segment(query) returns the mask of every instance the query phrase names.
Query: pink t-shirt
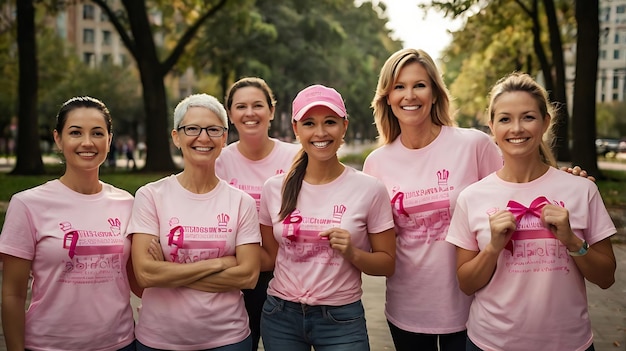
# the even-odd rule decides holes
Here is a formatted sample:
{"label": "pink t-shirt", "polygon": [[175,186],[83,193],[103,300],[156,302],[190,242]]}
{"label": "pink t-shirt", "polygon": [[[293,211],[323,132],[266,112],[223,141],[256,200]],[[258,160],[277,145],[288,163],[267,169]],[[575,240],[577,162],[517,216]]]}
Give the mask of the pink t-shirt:
{"label": "pink t-shirt", "polygon": [[88,350],[109,351],[118,350],[134,341],[134,324],[126,266],[130,253],[130,241],[124,237],[133,205],[133,196],[126,192],[103,182],[101,192],[91,195],[85,195],[73,191],[55,179],[42,185],[13,195],[6,214],[6,219],[0,237],[0,252],[20,258],[32,261],[32,298],[26,314],[25,331],[25,348],[33,350]]}
{"label": "pink t-shirt", "polygon": [[376,179],[352,168],[346,166],[344,172],[332,182],[321,185],[313,185],[303,181],[296,210],[284,220],[279,220],[278,215],[281,203],[281,191],[284,175],[272,177],[265,184],[262,192],[259,219],[261,224],[273,227],[274,236],[279,246],[273,278],[269,283],[268,294],[285,300],[312,305],[328,305],[337,306],[351,303],[359,300],[362,294],[361,283],[361,272],[353,265],[330,247],[327,239],[321,239],[317,234],[332,227],[339,227],[350,232],[352,245],[366,251],[370,251],[368,233],[379,233],[393,228],[393,218],[388,204],[389,198],[383,185]]}
{"label": "pink t-shirt", "polygon": [[[222,181],[209,193],[195,194],[181,186],[175,175],[167,177],[139,188],[137,192],[128,231],[129,235],[133,233],[151,234],[159,237],[164,256],[170,262],[175,261],[181,264],[201,260],[234,255],[236,246],[261,242],[258,219],[253,198]],[[188,350],[208,349],[240,342],[249,335],[248,320],[241,291],[210,293],[184,287],[174,288],[154,288],[145,289],[142,298],[142,304],[136,329],[136,338],[145,345],[157,349]]]}
{"label": "pink t-shirt", "polygon": [[[489,283],[475,294],[468,322],[468,335],[476,345],[486,350],[524,351],[529,350],[585,350],[592,344],[592,333],[588,314],[585,281],[565,246],[532,214],[524,214],[521,219],[509,245],[500,254],[495,272]],[[592,245],[614,234],[616,230],[610,218],[595,184],[588,180],[551,168],[546,174],[529,183],[511,183],[501,180],[495,173],[468,188],[460,194],[447,239],[450,243],[471,251],[481,251],[490,241],[491,236],[489,216],[497,211],[508,207],[521,208],[544,201],[567,208],[571,227],[575,235]],[[510,203],[511,199],[519,204]]]}
{"label": "pink t-shirt", "polygon": [[271,139],[274,143],[274,147],[269,155],[260,160],[251,160],[242,155],[237,148],[237,143],[230,144],[225,148],[222,151],[216,162],[216,173],[221,179],[225,180],[231,185],[246,192],[256,200],[257,210],[259,209],[260,203],[260,197],[263,185],[266,180],[272,176],[287,172],[290,168],[295,156],[302,146],[280,141],[276,139]]}
{"label": "pink t-shirt", "polygon": [[457,196],[464,188],[503,166],[497,145],[482,131],[443,126],[439,135],[433,142],[421,149],[407,149],[401,142],[399,137],[393,142],[373,151],[364,162],[364,172],[375,176],[385,184],[391,199],[397,235],[396,267],[395,274],[387,279],[385,314],[388,320],[401,329],[416,333],[441,334],[457,332],[465,329],[471,299],[460,291],[456,277],[455,248],[445,240]]}

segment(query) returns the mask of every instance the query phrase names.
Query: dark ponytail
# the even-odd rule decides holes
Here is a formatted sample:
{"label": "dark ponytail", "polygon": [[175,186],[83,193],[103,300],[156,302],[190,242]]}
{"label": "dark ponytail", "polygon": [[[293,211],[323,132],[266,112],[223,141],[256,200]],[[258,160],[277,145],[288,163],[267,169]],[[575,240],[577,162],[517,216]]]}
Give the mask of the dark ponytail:
{"label": "dark ponytail", "polygon": [[284,181],[281,194],[282,195],[281,208],[279,214],[280,221],[289,215],[296,209],[298,196],[300,192],[308,163],[308,155],[302,148],[297,155]]}

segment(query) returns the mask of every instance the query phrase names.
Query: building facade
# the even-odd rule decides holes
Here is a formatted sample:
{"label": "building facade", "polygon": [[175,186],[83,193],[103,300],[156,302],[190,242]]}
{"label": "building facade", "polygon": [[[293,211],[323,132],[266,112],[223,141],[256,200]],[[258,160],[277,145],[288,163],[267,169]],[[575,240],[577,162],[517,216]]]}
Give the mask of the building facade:
{"label": "building facade", "polygon": [[601,0],[599,12],[600,28],[600,36],[597,89],[596,101],[599,103],[612,102],[626,102],[626,0]]}

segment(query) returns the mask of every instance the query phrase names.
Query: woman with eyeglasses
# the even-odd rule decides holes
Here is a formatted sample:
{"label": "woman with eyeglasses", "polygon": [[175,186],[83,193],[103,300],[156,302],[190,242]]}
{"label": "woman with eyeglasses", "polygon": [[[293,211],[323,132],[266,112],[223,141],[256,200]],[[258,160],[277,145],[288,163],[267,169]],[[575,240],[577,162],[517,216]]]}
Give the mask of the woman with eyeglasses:
{"label": "woman with eyeglasses", "polygon": [[[66,350],[135,351],[134,323],[130,297],[131,289],[137,296],[141,296],[141,290],[136,284],[130,259],[131,243],[125,236],[133,204],[133,196],[127,192],[102,182],[99,178],[99,168],[107,158],[112,139],[112,122],[110,112],[102,101],[86,96],[71,98],[62,105],[56,118],[56,126],[53,133],[55,143],[64,158],[65,171],[60,178],[13,195],[10,201],[0,239],[0,251],[3,260],[2,297],[2,322],[7,350]],[[31,277],[32,298],[25,312],[29,281]]]}
{"label": "woman with eyeglasses", "polygon": [[249,351],[252,343],[248,321],[241,290],[253,288],[258,279],[260,260],[260,235],[255,201],[244,192],[230,186],[215,175],[215,163],[226,141],[227,123],[226,111],[218,100],[206,94],[195,94],[184,99],[176,107],[174,113],[174,128],[171,134],[173,142],[181,151],[184,162],[184,171],[141,187],[137,192],[128,232],[132,233],[132,251],[138,283],[145,288],[136,331],[137,350],[196,350]]}
{"label": "woman with eyeglasses", "polygon": [[[251,195],[256,201],[258,209],[262,187],[267,179],[277,174],[285,173],[290,167],[296,154],[301,149],[299,145],[281,141],[268,135],[270,124],[274,117],[276,102],[272,91],[268,85],[263,79],[255,77],[244,77],[233,84],[226,94],[224,103],[231,122],[238,132],[239,140],[225,147],[216,163],[216,172],[219,177],[227,181],[233,186],[242,190]],[[260,337],[260,323],[262,307],[267,296],[266,290],[273,275],[271,271],[261,271],[255,289],[243,289],[246,307],[249,317],[250,327],[253,339],[252,351],[257,351]]]}

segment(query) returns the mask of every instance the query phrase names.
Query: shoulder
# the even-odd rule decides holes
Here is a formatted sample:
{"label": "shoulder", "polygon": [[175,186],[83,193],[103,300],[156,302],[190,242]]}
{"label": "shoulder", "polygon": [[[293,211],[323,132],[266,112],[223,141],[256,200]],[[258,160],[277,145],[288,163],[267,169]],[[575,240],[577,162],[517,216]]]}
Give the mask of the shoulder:
{"label": "shoulder", "polygon": [[136,194],[147,192],[151,192],[156,191],[170,185],[173,181],[176,181],[176,176],[172,174],[173,175],[166,176],[162,178],[152,182],[150,182],[142,186],[137,190]]}
{"label": "shoulder", "polygon": [[227,146],[222,149],[220,154],[216,161],[217,162],[223,161],[227,159],[235,156],[239,154],[237,147],[238,141],[227,145]]}
{"label": "shoulder", "polygon": [[293,157],[295,157],[295,156],[301,148],[301,144],[297,143],[291,143],[272,138],[274,142],[275,146],[275,151],[277,151],[281,153],[287,154]]}
{"label": "shoulder", "polygon": [[594,182],[584,177],[576,176],[569,173],[561,170],[554,167],[550,167],[547,175],[551,183],[563,185],[567,187],[575,187],[580,190],[585,189],[597,189],[597,184]]}
{"label": "shoulder", "polygon": [[101,182],[101,183],[103,187],[103,191],[105,191],[110,198],[113,198],[121,200],[132,200],[133,196],[127,191],[123,189],[119,188],[116,187],[110,184],[103,182]]}
{"label": "shoulder", "polygon": [[491,137],[486,133],[480,130],[473,128],[452,127],[448,127],[444,126],[444,130],[448,133],[455,138],[459,138],[467,142],[484,143],[493,143]]}

